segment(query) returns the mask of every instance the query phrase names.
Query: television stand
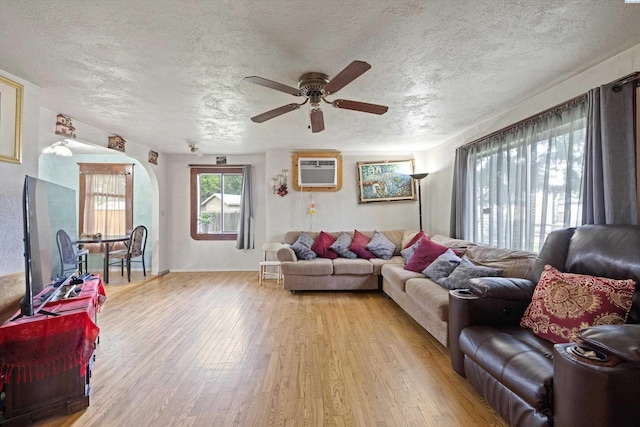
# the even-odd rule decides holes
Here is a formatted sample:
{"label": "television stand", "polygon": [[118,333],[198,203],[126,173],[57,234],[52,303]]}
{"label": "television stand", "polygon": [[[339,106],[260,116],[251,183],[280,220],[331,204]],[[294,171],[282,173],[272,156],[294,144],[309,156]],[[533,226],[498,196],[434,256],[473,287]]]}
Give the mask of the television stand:
{"label": "television stand", "polygon": [[35,420],[57,414],[71,414],[89,406],[90,381],[95,357],[94,352],[98,336],[97,314],[105,298],[103,285],[99,278],[87,280],[77,296],[50,302],[36,315],[9,320],[0,326],[0,357],[1,377],[4,396],[0,401],[0,425],[28,425]]}

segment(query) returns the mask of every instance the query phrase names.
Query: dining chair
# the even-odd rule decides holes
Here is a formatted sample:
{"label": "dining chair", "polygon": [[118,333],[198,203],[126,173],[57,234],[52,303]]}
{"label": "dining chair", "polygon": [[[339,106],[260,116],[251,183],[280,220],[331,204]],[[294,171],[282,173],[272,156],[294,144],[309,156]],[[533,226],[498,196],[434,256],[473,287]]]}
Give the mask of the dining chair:
{"label": "dining chair", "polygon": [[260,271],[259,282],[260,287],[267,274],[275,274],[268,271],[269,267],[276,267],[277,283],[279,286],[282,275],[281,270],[281,263],[276,257],[277,251],[281,248],[286,246],[280,243],[271,243],[271,242],[263,244],[262,248],[263,252],[263,261],[259,262]]}
{"label": "dining chair", "polygon": [[[147,234],[147,227],[140,225],[135,227],[131,233],[130,237],[125,249],[114,250],[109,252],[109,258],[118,260],[109,264],[108,268],[112,265],[120,265],[122,277],[124,274],[124,267],[126,263],[128,281],[131,282],[131,262],[142,262],[143,274],[146,278],[145,253]],[[135,261],[134,258],[141,258]]]}
{"label": "dining chair", "polygon": [[69,273],[73,273],[79,269],[81,274],[83,271],[83,263],[84,265],[84,272],[87,272],[88,268],[88,250],[81,248],[74,248],[74,247],[68,234],[65,230],[61,229],[56,232],[56,237],[61,266],[60,267],[60,277],[66,277]]}

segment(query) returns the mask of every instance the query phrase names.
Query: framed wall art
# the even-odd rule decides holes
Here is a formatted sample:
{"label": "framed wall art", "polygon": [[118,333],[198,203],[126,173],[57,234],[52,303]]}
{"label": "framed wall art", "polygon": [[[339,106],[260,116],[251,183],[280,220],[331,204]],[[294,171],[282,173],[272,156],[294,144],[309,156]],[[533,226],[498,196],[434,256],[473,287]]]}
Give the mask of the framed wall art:
{"label": "framed wall art", "polygon": [[10,80],[0,76],[0,160],[6,162],[21,163],[21,126],[22,114],[23,92],[23,86]]}
{"label": "framed wall art", "polygon": [[359,196],[359,203],[376,202],[382,202],[406,200],[416,200],[415,186],[410,175],[414,172],[414,159],[408,160],[368,162],[358,162],[357,165]]}

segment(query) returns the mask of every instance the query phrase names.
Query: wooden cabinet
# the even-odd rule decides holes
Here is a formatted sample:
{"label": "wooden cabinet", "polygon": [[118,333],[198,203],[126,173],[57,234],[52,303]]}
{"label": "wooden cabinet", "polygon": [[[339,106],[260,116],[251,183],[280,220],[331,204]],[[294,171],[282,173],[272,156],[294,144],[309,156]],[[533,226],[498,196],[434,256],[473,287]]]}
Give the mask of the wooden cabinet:
{"label": "wooden cabinet", "polygon": [[90,382],[99,330],[97,326],[97,313],[105,299],[104,290],[99,278],[87,280],[77,297],[52,302],[43,307],[46,311],[57,315],[39,314],[7,321],[0,328],[0,359],[2,386],[0,398],[0,425],[29,425],[33,420],[57,414],[69,414],[86,408],[89,404]]}

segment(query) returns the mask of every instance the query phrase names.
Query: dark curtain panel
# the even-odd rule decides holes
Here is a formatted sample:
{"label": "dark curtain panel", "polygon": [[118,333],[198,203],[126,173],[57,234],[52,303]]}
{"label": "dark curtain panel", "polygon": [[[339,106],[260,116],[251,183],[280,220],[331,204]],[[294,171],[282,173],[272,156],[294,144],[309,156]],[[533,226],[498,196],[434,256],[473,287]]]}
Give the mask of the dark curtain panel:
{"label": "dark curtain panel", "polygon": [[634,109],[635,85],[627,84],[620,86],[618,93],[612,90],[614,84],[609,84],[589,91],[589,106],[585,154],[583,224],[638,224],[638,204],[636,184],[636,169],[634,127]]}
{"label": "dark curtain panel", "polygon": [[251,165],[243,166],[243,177],[241,198],[240,221],[236,245],[236,249],[254,249],[254,224],[252,198],[251,169]]}
{"label": "dark curtain panel", "polygon": [[459,239],[463,238],[464,232],[464,200],[466,193],[467,169],[468,147],[459,147],[456,151],[454,164],[454,168],[451,209],[450,232],[450,236]]}

